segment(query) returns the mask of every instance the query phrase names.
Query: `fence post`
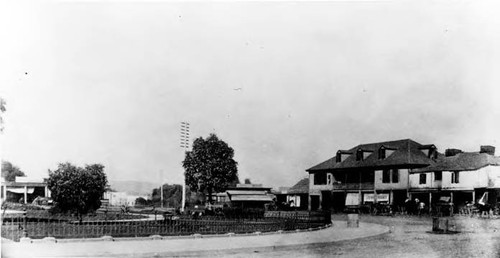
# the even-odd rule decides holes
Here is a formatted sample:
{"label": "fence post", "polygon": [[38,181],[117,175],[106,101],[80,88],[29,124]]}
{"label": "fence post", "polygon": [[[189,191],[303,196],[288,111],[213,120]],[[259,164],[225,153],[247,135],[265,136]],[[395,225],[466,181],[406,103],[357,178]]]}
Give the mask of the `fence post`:
{"label": "fence post", "polygon": [[10,220],[11,224],[10,222],[11,227],[10,225],[11,237],[11,238],[14,242],[15,241],[14,236],[14,230],[15,232],[14,227],[14,217],[11,217]]}
{"label": "fence post", "polygon": [[23,237],[27,237],[28,236],[27,231],[27,214],[26,209],[23,214]]}

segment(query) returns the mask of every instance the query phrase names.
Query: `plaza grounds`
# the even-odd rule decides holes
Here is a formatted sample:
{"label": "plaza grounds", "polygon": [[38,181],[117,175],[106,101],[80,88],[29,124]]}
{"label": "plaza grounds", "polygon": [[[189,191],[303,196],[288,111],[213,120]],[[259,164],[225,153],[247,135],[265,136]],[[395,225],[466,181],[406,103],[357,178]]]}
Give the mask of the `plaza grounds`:
{"label": "plaza grounds", "polygon": [[237,237],[182,238],[158,240],[132,239],[121,241],[74,241],[57,243],[43,242],[31,243],[5,242],[1,253],[7,257],[47,256],[52,257],[79,257],[83,256],[96,257],[122,257],[126,255],[130,257],[288,257],[450,257],[500,257],[500,219],[459,216],[449,218],[457,231],[450,234],[432,232],[433,218],[429,216],[410,216],[404,215],[388,216],[360,215],[360,228],[347,228],[347,214],[333,214],[332,219],[333,225],[325,229],[307,232],[284,234],[258,235],[253,234]]}
{"label": "plaza grounds", "polygon": [[[222,257],[396,257],[400,258],[405,257],[485,257],[500,258],[500,218],[472,218],[464,216],[456,216],[452,218],[462,225],[461,231],[453,234],[440,234],[432,233],[432,217],[426,216],[419,217],[402,215],[394,216],[382,216],[360,215],[360,221],[385,225],[391,228],[390,233],[364,238],[303,246],[297,246],[277,247],[273,249],[252,250],[242,253],[228,253]],[[347,220],[346,214],[334,214],[331,219],[337,223]]]}

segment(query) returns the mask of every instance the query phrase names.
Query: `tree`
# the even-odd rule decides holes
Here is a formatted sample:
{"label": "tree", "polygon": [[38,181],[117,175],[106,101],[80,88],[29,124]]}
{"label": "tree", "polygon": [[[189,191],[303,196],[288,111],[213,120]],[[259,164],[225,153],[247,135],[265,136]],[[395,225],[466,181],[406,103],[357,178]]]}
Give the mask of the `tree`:
{"label": "tree", "polygon": [[12,165],[10,162],[6,161],[2,161],[1,167],[2,173],[1,171],[1,175],[5,180],[10,182],[15,181],[15,177],[18,176],[26,176],[24,172],[20,170],[17,166]]}
{"label": "tree", "polygon": [[142,197],[138,197],[137,199],[136,197],[135,204],[135,205],[140,206],[145,206],[150,204],[151,202],[151,200],[146,199]]}
{"label": "tree", "polygon": [[[172,184],[174,185],[164,184],[163,187],[163,204],[169,207],[179,207],[181,206],[182,196],[182,186],[180,185]],[[154,188],[152,194],[152,201],[153,203],[157,203],[161,205],[161,195],[160,188]],[[188,195],[188,193],[185,194]]]}
{"label": "tree", "polygon": [[51,191],[51,195],[55,202],[58,209],[63,212],[76,212],[80,220],[82,220],[82,215],[98,209],[101,204],[101,199],[106,188],[107,182],[107,178],[104,172],[104,166],[100,164],[86,165],[84,168],[75,166],[69,163],[59,164],[58,169],[54,171],[49,171],[48,187]]}
{"label": "tree", "polygon": [[220,140],[215,134],[210,134],[205,140],[201,137],[194,140],[192,151],[187,151],[183,162],[183,166],[185,170],[185,183],[194,191],[203,192],[208,194],[208,199],[211,204],[212,200],[212,193],[224,190],[232,183],[238,180],[237,167],[237,162],[233,159],[234,151],[228,144]]}

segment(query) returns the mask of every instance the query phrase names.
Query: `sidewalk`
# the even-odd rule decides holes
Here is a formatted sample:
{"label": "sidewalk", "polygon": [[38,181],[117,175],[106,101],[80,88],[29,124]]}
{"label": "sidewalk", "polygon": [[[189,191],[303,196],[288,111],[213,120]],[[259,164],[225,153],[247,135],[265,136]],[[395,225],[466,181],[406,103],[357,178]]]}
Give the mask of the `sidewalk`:
{"label": "sidewalk", "polygon": [[156,240],[150,239],[121,239],[117,238],[112,241],[60,241],[56,243],[50,242],[19,243],[15,242],[2,242],[2,257],[140,257],[163,256],[176,256],[187,254],[202,255],[206,252],[230,252],[268,248],[325,243],[359,238],[377,235],[389,232],[389,228],[381,225],[368,223],[360,223],[360,228],[346,228],[346,221],[333,221],[333,226],[322,230],[292,233],[275,234],[220,236],[216,237],[204,236],[200,238],[192,238],[160,239]]}

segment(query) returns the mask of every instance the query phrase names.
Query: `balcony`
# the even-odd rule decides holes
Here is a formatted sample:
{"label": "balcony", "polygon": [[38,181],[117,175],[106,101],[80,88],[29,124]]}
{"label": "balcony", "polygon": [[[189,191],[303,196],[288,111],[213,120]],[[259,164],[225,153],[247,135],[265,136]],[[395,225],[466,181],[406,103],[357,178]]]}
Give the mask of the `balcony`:
{"label": "balcony", "polygon": [[359,183],[346,183],[334,184],[333,187],[334,190],[374,190],[374,183],[372,182],[363,182]]}

